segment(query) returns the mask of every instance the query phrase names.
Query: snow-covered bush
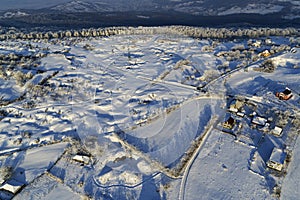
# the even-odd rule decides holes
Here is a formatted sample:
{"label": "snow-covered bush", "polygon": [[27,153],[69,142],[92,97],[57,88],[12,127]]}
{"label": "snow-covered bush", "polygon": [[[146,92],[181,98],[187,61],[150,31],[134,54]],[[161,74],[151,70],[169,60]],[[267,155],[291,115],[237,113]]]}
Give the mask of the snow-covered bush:
{"label": "snow-covered bush", "polygon": [[1,66],[0,67],[0,78],[5,79],[7,78],[7,73],[6,75],[5,68]]}
{"label": "snow-covered bush", "polygon": [[298,118],[297,118],[292,121],[294,122],[292,122],[295,127],[300,127],[300,119]]}
{"label": "snow-covered bush", "polygon": [[275,71],[276,67],[273,62],[272,60],[268,60],[264,61],[261,65],[260,68],[256,68],[253,70],[258,71],[269,73],[273,73]]}
{"label": "snow-covered bush", "polygon": [[31,100],[32,101],[28,101],[26,102],[21,106],[25,109],[31,109],[36,107],[36,106],[35,102]]}
{"label": "snow-covered bush", "polygon": [[206,52],[213,52],[213,50],[214,50],[212,46],[206,45],[202,47],[201,50],[201,51]]}
{"label": "snow-covered bush", "polygon": [[217,70],[211,69],[209,70],[205,70],[204,73],[200,78],[200,80],[209,82],[210,81],[218,77],[219,76],[219,72]]}
{"label": "snow-covered bush", "polygon": [[22,85],[23,84],[25,79],[25,75],[20,71],[18,71],[14,73],[13,76],[15,79],[18,85]]}
{"label": "snow-covered bush", "polygon": [[94,50],[94,47],[93,46],[89,44],[86,44],[82,47],[85,49],[90,51]]}
{"label": "snow-covered bush", "polygon": [[280,112],[277,117],[277,125],[280,127],[284,127],[288,124],[288,120],[291,113],[288,111],[284,112],[285,113],[281,112]]}
{"label": "snow-covered bush", "polygon": [[12,176],[13,172],[13,168],[10,166],[2,166],[0,169],[0,183],[2,183],[7,180]]}

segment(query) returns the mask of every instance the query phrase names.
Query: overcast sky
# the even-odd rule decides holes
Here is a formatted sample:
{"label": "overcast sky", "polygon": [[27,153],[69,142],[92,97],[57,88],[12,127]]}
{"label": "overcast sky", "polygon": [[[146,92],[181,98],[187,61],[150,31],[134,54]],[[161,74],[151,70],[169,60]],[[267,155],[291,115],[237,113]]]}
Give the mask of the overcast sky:
{"label": "overcast sky", "polygon": [[0,0],[0,10],[15,9],[35,9],[44,8],[57,5],[57,4],[64,3],[71,1],[72,0]]}

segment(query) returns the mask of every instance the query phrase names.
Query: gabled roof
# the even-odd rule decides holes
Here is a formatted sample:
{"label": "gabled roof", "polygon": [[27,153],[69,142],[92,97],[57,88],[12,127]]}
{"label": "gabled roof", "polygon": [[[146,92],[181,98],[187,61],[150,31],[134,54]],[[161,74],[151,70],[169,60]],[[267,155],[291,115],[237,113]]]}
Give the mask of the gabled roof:
{"label": "gabled roof", "polygon": [[255,116],[252,121],[252,123],[264,126],[266,124],[267,120],[267,119],[257,116]]}
{"label": "gabled roof", "polygon": [[272,130],[272,134],[277,135],[275,136],[280,136],[282,132],[282,128],[275,126],[276,127]]}
{"label": "gabled roof", "polygon": [[73,156],[72,160],[86,164],[88,164],[90,161],[90,157],[83,155],[77,155]]}
{"label": "gabled roof", "polygon": [[24,184],[21,183],[13,179],[11,180],[10,180],[4,183],[0,188],[2,190],[8,191],[9,192],[13,194],[15,194],[21,189]]}
{"label": "gabled roof", "polygon": [[280,164],[284,164],[285,159],[286,157],[286,153],[283,152],[283,150],[275,147],[274,148],[271,155],[269,160]]}

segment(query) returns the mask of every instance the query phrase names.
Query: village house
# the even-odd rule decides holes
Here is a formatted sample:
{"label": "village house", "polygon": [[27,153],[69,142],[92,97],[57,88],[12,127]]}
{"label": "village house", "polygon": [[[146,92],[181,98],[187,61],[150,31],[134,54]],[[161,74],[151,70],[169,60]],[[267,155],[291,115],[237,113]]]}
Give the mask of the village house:
{"label": "village house", "polygon": [[78,154],[74,156],[73,155],[72,160],[74,160],[75,161],[86,165],[89,164],[90,161],[90,157],[89,156],[81,155]]}
{"label": "village house", "polygon": [[283,167],[286,157],[286,153],[281,149],[274,147],[274,149],[273,149],[270,157],[268,161],[267,162],[267,166],[272,169],[279,171],[282,171]]}
{"label": "village house", "polygon": [[282,128],[275,126],[275,127],[271,132],[272,134],[278,137],[281,136],[282,132]]}
{"label": "village house", "polygon": [[0,190],[2,190],[8,192],[12,194],[15,194],[25,185],[13,179],[11,180],[10,180],[6,182],[2,185],[1,184]]}
{"label": "village house", "polygon": [[252,120],[252,123],[257,125],[264,126],[266,125],[267,119],[263,118],[264,117],[254,116]]}
{"label": "village house", "polygon": [[276,97],[277,97],[281,100],[289,100],[293,95],[291,91],[287,86],[283,92],[276,92]]}
{"label": "village house", "polygon": [[267,50],[264,51],[258,54],[258,56],[263,57],[268,57],[272,54]]}

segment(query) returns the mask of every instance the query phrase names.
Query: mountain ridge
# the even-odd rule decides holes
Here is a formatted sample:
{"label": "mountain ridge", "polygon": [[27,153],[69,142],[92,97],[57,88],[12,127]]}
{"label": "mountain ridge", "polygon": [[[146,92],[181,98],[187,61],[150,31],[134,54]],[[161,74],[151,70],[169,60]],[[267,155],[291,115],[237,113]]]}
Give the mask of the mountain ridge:
{"label": "mountain ridge", "polygon": [[[249,24],[255,26],[267,26],[268,22],[272,26],[299,26],[300,12],[300,6],[297,1],[289,0],[261,0],[242,2],[234,0],[230,0],[225,2],[218,0],[201,0],[197,1],[187,0],[165,0],[161,1],[155,0],[145,1],[147,0],[94,0],[76,0],[70,1],[60,0],[56,0],[54,5],[43,8],[35,4],[31,9],[27,9],[7,10],[0,13],[0,25],[4,26],[17,24],[22,26],[22,24],[35,26],[46,25],[60,25],[65,26],[65,25],[102,26],[120,26],[125,25],[136,26],[143,25],[147,26],[164,25],[219,26],[225,26],[235,24]],[[21,11],[24,15],[13,14]],[[29,2],[36,2],[36,0],[26,0]]]}

